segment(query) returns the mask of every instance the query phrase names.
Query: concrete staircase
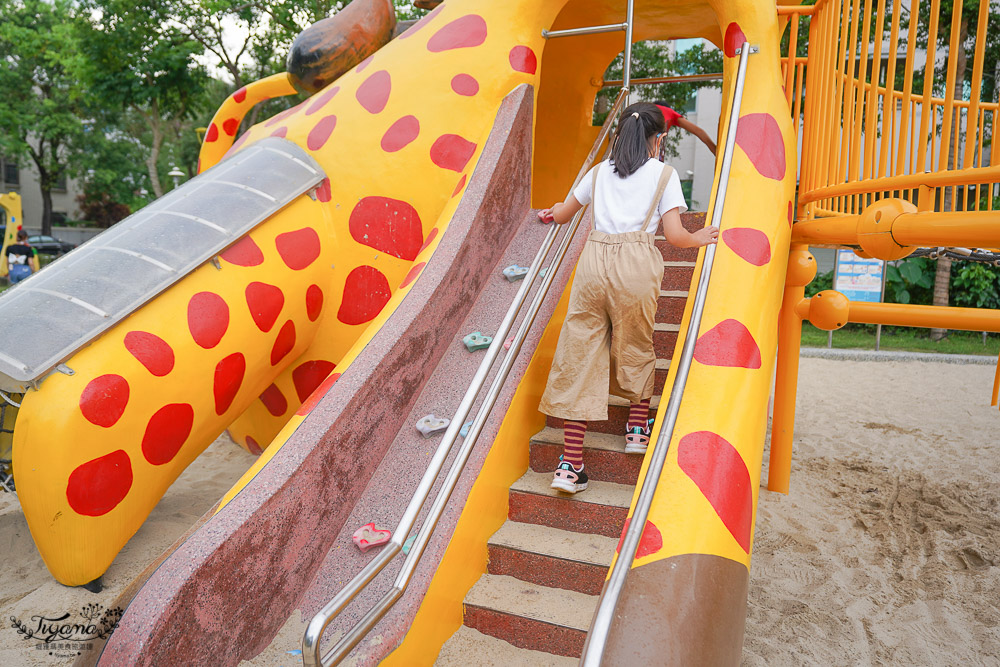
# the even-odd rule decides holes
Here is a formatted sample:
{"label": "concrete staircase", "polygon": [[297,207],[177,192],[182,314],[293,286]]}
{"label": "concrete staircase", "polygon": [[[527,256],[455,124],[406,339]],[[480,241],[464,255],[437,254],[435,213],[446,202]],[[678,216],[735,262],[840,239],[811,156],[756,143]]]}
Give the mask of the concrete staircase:
{"label": "concrete staircase", "polygon": [[[562,420],[553,418],[531,439],[529,470],[510,487],[508,519],[489,540],[489,568],[465,597],[464,625],[447,641],[438,658],[438,665],[577,665],[605,577],[622,531],[643,457],[624,454],[624,435],[629,407],[627,400],[609,396],[608,421],[590,423],[584,442],[584,458],[590,482],[587,490],[572,496],[548,488],[562,448]],[[656,387],[663,387],[677,336],[698,251],[674,248],[657,236],[657,245],[663,254],[665,267],[654,332],[654,345],[657,355]],[[704,214],[684,214],[685,226],[692,231],[704,225]],[[653,396],[651,417],[660,403],[660,396]]]}

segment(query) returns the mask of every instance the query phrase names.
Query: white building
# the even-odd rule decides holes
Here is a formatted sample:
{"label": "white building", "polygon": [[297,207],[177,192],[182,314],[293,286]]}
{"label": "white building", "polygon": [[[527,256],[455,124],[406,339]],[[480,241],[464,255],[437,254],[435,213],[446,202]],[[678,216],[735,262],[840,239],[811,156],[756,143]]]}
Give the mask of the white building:
{"label": "white building", "polygon": [[[30,231],[41,230],[43,206],[38,174],[33,165],[9,159],[0,159],[0,192],[17,192],[22,197],[22,214],[23,226]],[[80,214],[76,199],[79,194],[78,185],[73,179],[63,179],[52,192],[53,215],[52,220],[53,226],[60,226],[64,221],[78,219]]]}

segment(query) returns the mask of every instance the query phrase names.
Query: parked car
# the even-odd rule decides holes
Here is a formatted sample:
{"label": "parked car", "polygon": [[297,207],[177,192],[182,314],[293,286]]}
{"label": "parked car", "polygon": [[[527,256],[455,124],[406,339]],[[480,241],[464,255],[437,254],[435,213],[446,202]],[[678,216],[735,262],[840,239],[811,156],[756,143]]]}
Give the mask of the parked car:
{"label": "parked car", "polygon": [[47,235],[28,236],[28,243],[36,249],[39,254],[45,254],[57,256],[68,252],[77,246],[74,244],[68,243]]}

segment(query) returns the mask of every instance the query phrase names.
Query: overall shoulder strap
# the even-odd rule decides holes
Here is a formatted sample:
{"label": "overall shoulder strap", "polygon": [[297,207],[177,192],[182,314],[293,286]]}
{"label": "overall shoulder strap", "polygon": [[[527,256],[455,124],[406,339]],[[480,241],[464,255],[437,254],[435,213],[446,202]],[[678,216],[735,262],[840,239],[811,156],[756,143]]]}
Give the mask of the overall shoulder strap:
{"label": "overall shoulder strap", "polygon": [[670,165],[664,164],[653,198],[643,223],[642,228],[643,232],[647,228],[656,212],[658,204],[664,193],[670,178],[674,171]]}
{"label": "overall shoulder strap", "polygon": [[598,174],[602,163],[598,162],[592,170],[593,173],[592,180],[591,212],[592,224],[596,230],[596,198]]}

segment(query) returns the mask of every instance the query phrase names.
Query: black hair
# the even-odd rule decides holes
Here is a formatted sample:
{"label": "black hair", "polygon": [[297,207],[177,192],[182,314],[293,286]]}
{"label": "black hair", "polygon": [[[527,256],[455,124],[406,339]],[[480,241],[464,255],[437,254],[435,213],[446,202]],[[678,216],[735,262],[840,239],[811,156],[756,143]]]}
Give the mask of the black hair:
{"label": "black hair", "polygon": [[23,241],[27,239],[28,235],[26,231],[22,229],[17,231],[17,240],[19,241]]}
{"label": "black hair", "polygon": [[611,153],[615,173],[624,178],[637,171],[649,158],[649,138],[665,131],[665,124],[662,113],[655,105],[647,102],[640,102],[631,105],[624,110],[618,124],[618,130]]}

